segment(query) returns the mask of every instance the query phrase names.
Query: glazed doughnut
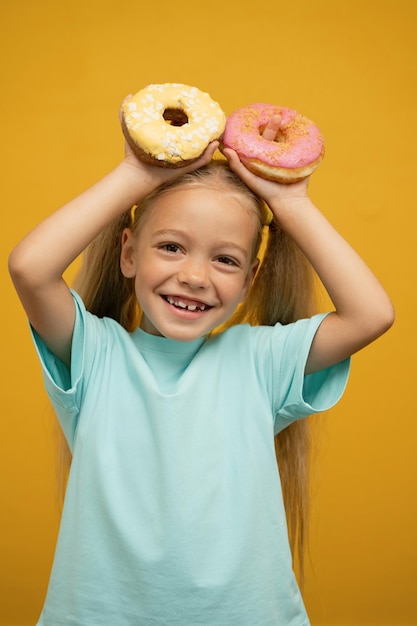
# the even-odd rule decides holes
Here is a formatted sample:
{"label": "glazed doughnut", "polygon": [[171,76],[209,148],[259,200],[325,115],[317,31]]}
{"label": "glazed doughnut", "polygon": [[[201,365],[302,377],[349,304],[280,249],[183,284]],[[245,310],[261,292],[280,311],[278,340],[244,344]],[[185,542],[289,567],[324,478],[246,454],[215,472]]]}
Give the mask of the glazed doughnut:
{"label": "glazed doughnut", "polygon": [[[318,166],[324,157],[324,140],[318,129],[311,120],[291,109],[267,104],[256,103],[236,110],[228,117],[220,149],[229,148],[235,150],[242,162],[249,170],[263,178],[284,183],[292,183],[303,179],[310,175]],[[278,115],[282,118],[276,141],[267,140],[262,137],[262,133],[265,127],[274,115]]]}
{"label": "glazed doughnut", "polygon": [[208,94],[194,87],[176,83],[151,84],[128,98],[122,103],[121,114],[122,127],[126,140],[138,158],[149,163],[172,168],[185,166],[199,158],[210,142],[220,137],[225,127],[226,117],[218,103],[212,100]]}

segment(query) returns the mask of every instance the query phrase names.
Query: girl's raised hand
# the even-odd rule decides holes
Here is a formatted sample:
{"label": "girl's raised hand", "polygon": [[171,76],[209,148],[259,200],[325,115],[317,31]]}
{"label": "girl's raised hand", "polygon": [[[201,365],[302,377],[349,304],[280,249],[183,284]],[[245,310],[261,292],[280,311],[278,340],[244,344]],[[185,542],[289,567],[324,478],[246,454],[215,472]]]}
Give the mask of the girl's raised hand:
{"label": "girl's raised hand", "polygon": [[163,167],[146,163],[140,160],[133,152],[126,141],[125,158],[122,165],[125,165],[131,168],[138,174],[136,178],[137,186],[137,200],[151,192],[162,184],[182,175],[195,170],[207,164],[212,160],[214,153],[220,144],[217,140],[209,144],[203,154],[194,162],[184,167],[173,168]]}
{"label": "girl's raised hand", "polygon": [[[138,158],[125,139],[125,154],[124,163],[134,169],[138,175],[137,180],[139,189],[142,196],[144,188],[148,193],[162,184],[179,176],[192,171],[207,164],[212,160],[214,153],[219,145],[219,141],[214,141],[209,144],[203,154],[195,161],[188,166],[175,168],[163,167],[146,163]],[[121,122],[121,107],[119,113],[119,118]]]}
{"label": "girl's raised hand", "polygon": [[[242,181],[258,195],[265,200],[270,207],[279,205],[282,201],[292,201],[299,198],[304,198],[307,196],[308,178],[296,183],[284,184],[264,179],[248,170],[240,160],[236,152],[228,148],[224,150],[224,154],[228,160],[230,168],[242,179]],[[269,141],[275,141],[280,129],[281,119],[280,115],[274,115],[266,126],[262,134],[263,138]]]}

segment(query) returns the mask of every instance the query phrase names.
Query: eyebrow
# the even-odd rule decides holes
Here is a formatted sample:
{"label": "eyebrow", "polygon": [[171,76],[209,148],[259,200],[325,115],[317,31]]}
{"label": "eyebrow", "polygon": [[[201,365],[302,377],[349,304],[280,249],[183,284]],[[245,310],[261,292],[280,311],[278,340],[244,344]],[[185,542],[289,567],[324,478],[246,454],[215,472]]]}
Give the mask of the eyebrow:
{"label": "eyebrow", "polygon": [[[165,236],[181,237],[188,236],[182,230],[174,229],[161,229],[154,232],[152,237],[158,238],[156,237]],[[234,249],[239,251],[246,256],[248,255],[248,251],[246,249],[232,241],[225,240],[221,240],[216,243],[218,248],[223,248]]]}
{"label": "eyebrow", "polygon": [[176,229],[160,229],[151,234],[153,235],[152,236],[156,237],[168,235],[177,236],[184,236],[184,232],[180,230]]}

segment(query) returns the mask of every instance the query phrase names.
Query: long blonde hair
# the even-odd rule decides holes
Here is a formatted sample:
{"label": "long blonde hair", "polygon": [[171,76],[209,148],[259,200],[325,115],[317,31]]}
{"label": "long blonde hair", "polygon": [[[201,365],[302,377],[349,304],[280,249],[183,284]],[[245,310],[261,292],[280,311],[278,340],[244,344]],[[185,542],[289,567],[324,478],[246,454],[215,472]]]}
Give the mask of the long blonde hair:
{"label": "long blonde hair", "polygon": [[[202,168],[177,178],[161,186],[133,209],[127,211],[104,230],[85,251],[83,264],[73,286],[83,299],[87,310],[100,317],[107,316],[113,318],[129,331],[134,330],[139,324],[141,312],[135,295],[134,280],[125,278],[120,270],[121,236],[124,229],[130,226],[134,232],[139,226],[143,217],[156,199],[177,188],[196,187],[214,189],[239,197],[243,205],[256,214],[258,221],[257,239],[255,245],[255,256],[264,240],[265,250],[261,264],[246,300],[227,323],[226,327],[245,322],[255,325],[287,324],[302,318],[309,317],[315,312],[315,295],[313,271],[306,259],[293,241],[274,220],[267,220],[268,210],[263,203],[230,169],[225,161],[213,161]],[[310,426],[308,418],[293,423],[275,437],[275,447],[281,480],[291,548],[302,582],[309,515]],[[61,434],[60,448],[59,489],[63,499],[71,458],[68,447]]]}

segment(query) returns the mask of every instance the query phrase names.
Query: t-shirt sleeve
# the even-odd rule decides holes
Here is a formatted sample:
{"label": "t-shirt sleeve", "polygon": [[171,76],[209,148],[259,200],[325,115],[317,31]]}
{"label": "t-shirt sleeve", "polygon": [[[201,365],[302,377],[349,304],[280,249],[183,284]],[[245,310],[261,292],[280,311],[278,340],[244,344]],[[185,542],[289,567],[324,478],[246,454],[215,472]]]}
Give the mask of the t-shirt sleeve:
{"label": "t-shirt sleeve", "polygon": [[70,449],[73,449],[76,433],[83,385],[88,367],[85,361],[86,326],[89,316],[80,297],[72,291],[76,312],[75,323],[71,347],[71,369],[49,350],[36,331],[31,326],[31,333],[41,365],[45,388],[59,420]]}
{"label": "t-shirt sleeve", "polygon": [[350,358],[335,365],[312,374],[304,375],[305,367],[314,337],[326,314],[318,314],[309,319],[301,320],[289,325],[275,327],[270,345],[270,361],[271,365],[268,378],[269,392],[271,396],[275,418],[275,434],[288,425],[290,421],[302,418],[312,414],[328,410],[336,404],[343,394],[347,383],[350,367]]}

